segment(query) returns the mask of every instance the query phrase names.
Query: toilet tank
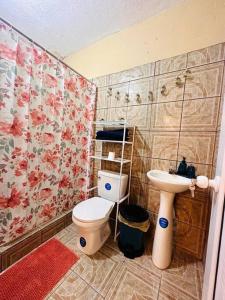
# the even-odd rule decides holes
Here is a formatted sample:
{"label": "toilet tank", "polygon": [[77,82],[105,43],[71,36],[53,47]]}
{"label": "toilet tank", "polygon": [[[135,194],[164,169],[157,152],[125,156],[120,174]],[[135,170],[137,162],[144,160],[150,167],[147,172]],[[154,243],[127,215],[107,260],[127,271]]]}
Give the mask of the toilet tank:
{"label": "toilet tank", "polygon": [[[99,172],[98,170],[98,195],[101,197],[111,201],[115,202],[121,199],[125,196],[127,188],[128,179],[128,175],[124,174],[121,174],[121,188],[120,185],[120,173],[115,172],[111,171],[100,170]],[[120,191],[120,196],[119,193],[119,189]]]}

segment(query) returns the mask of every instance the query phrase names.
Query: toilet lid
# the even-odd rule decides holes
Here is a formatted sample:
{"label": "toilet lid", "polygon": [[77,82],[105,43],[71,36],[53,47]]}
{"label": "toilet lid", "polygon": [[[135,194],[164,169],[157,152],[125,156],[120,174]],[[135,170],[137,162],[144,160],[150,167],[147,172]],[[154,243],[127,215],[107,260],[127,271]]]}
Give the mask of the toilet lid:
{"label": "toilet lid", "polygon": [[99,197],[93,197],[89,199],[81,202],[76,205],[73,210],[73,216],[77,219],[81,221],[90,222],[100,220],[106,218],[110,214],[112,209],[114,205],[114,202],[112,202],[103,198]]}

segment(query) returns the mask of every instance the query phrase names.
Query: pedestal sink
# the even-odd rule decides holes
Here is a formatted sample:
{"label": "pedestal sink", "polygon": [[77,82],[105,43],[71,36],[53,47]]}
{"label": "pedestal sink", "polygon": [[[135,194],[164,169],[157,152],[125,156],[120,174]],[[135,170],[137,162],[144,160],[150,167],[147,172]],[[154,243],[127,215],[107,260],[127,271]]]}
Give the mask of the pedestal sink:
{"label": "pedestal sink", "polygon": [[158,268],[163,269],[167,268],[171,261],[172,252],[173,232],[173,204],[175,193],[183,192],[189,189],[192,183],[190,179],[176,175],[169,174],[168,172],[157,170],[152,170],[147,173],[147,175],[153,185],[159,189],[160,189],[160,205],[156,227],[154,240],[153,247],[152,258],[153,262]]}

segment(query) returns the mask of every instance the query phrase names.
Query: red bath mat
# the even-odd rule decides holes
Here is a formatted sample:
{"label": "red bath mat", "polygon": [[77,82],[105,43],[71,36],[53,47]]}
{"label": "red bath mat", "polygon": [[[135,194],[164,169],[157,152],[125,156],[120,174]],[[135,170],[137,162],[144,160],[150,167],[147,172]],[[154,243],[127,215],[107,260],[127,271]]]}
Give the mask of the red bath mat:
{"label": "red bath mat", "polygon": [[42,300],[50,292],[57,283],[70,268],[79,258],[79,257],[56,239],[52,239],[47,242],[22,259],[0,275],[0,300]]}

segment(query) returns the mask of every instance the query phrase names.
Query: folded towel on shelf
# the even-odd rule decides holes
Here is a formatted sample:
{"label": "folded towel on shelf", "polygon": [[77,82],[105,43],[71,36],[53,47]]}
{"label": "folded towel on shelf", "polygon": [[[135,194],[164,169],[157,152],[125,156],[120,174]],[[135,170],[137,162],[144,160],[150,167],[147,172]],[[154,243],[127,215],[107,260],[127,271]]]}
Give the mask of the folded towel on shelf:
{"label": "folded towel on shelf", "polygon": [[[107,130],[97,131],[96,135],[96,139],[106,140],[110,140],[123,141],[124,129],[114,129],[112,130]],[[127,128],[125,131],[125,139],[127,142],[128,138],[129,131]]]}

